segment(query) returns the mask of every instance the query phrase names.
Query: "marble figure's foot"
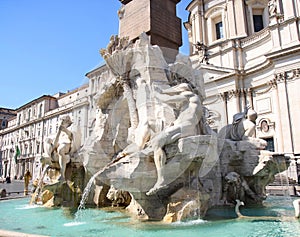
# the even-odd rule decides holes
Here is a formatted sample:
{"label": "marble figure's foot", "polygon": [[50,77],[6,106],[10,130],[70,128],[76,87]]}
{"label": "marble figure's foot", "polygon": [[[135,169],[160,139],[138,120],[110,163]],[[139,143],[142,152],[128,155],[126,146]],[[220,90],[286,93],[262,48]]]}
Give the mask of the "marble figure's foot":
{"label": "marble figure's foot", "polygon": [[156,194],[159,190],[165,189],[169,187],[167,185],[163,185],[155,184],[155,186],[149,190],[146,194],[148,196]]}

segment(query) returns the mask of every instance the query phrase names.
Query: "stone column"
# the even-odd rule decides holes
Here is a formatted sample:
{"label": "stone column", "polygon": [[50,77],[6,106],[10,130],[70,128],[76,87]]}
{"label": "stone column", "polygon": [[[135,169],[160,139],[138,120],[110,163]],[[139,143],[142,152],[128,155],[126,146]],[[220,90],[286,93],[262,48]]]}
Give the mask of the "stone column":
{"label": "stone column", "polygon": [[279,103],[279,98],[278,93],[276,80],[275,79],[270,82],[270,83],[273,87],[271,92],[272,98],[274,102],[273,103],[274,113],[276,117],[275,122],[275,145],[275,151],[279,153],[283,153],[284,152],[283,141],[283,137],[281,123],[280,108]]}
{"label": "stone column", "polygon": [[232,38],[236,37],[237,33],[236,27],[235,16],[234,5],[233,1],[228,1],[227,6],[227,11],[224,11],[224,19],[222,19],[225,24],[226,22],[226,38]]}
{"label": "stone column", "polygon": [[248,10],[250,18],[250,33],[253,34],[254,33],[254,29],[253,16],[252,18],[253,14],[252,9],[252,5],[248,5]]}
{"label": "stone column", "polygon": [[244,7],[244,1],[242,0],[235,0],[233,1],[234,7],[235,17],[235,21],[237,33],[238,37],[247,36],[247,32],[246,17]]}
{"label": "stone column", "polygon": [[229,124],[228,111],[228,107],[227,103],[228,97],[228,92],[223,92],[225,93],[221,93],[220,96],[222,99],[224,103],[225,115],[225,120],[227,126]]}
{"label": "stone column", "polygon": [[[284,73],[280,73],[276,75],[277,83],[277,94],[278,92],[277,98],[278,96],[279,113],[281,124],[279,125],[282,129],[282,137],[283,144],[282,145],[284,148],[284,152],[287,153],[292,154],[293,152],[292,136],[291,131],[290,123],[289,119],[290,119],[289,113],[288,102],[288,97],[286,89],[286,81]],[[280,98],[279,100],[279,96],[280,94]]]}
{"label": "stone column", "polygon": [[[294,5],[294,1],[293,0],[287,1],[288,0],[283,0],[282,3],[285,20],[286,19],[292,18],[296,16],[296,10]],[[299,4],[299,1],[298,2]],[[277,7],[278,9],[278,6]]]}
{"label": "stone column", "polygon": [[[193,45],[197,43],[197,41],[198,37],[196,31],[197,33],[196,29],[197,27],[196,22],[196,18],[194,13],[191,17],[192,25],[192,41]],[[192,53],[194,54],[196,52],[195,47],[196,46],[193,46],[193,50]]]}

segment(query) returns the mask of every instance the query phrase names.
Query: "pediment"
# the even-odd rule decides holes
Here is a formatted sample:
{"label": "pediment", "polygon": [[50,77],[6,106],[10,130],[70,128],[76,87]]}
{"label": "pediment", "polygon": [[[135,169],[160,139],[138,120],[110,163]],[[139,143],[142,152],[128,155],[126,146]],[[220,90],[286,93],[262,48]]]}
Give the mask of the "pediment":
{"label": "pediment", "polygon": [[268,2],[267,0],[246,0],[246,4],[250,6],[256,7],[263,8],[267,6]]}

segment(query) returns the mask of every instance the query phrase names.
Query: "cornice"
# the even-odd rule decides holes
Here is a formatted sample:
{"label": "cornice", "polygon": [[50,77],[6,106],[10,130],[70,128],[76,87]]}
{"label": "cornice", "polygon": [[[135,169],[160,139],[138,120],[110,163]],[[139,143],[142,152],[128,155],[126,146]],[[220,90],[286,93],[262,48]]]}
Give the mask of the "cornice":
{"label": "cornice", "polygon": [[272,36],[271,35],[270,28],[268,27],[250,36],[240,40],[241,43],[241,47],[244,48],[258,42]]}
{"label": "cornice", "polygon": [[299,53],[300,51],[300,44],[299,44],[286,48],[282,49],[269,53],[265,55],[267,58],[272,60],[285,56],[290,56],[292,54]]}
{"label": "cornice", "polygon": [[56,100],[58,99],[50,95],[43,95],[41,96],[40,97],[29,102],[24,105],[23,105],[17,109],[15,110],[18,112],[31,106],[34,104],[39,103],[39,102],[47,99],[52,100]]}

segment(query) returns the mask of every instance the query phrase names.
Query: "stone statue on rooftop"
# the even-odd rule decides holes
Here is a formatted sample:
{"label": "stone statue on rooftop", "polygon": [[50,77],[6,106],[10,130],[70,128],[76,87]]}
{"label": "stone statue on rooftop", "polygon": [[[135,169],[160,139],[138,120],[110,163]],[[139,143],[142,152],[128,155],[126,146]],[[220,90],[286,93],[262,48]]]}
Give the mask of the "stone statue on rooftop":
{"label": "stone statue on rooftop", "polygon": [[269,0],[268,4],[269,10],[269,16],[271,17],[276,15],[278,10],[277,8],[278,2],[277,4],[277,0]]}

